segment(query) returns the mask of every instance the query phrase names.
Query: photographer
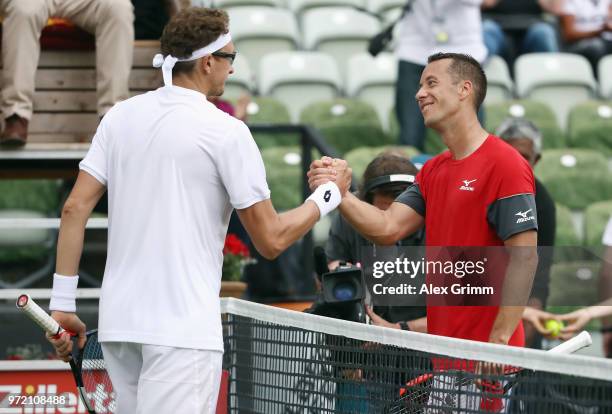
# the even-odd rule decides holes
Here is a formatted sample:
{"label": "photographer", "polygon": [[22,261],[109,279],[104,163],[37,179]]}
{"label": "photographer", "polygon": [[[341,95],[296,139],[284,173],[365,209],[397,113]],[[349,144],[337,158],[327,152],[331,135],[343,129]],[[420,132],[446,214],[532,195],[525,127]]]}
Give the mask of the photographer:
{"label": "photographer", "polygon": [[[390,152],[385,152],[373,159],[367,167],[363,175],[358,195],[361,199],[383,210],[387,209],[393,203],[394,199],[411,184],[410,177],[414,177],[418,170],[408,159]],[[359,234],[341,215],[336,215],[333,220],[325,250],[328,260],[328,268],[333,271],[342,262],[355,265],[362,262],[363,249],[373,247],[372,243]],[[368,308],[367,312],[375,325],[391,326],[422,332],[426,332],[425,307],[407,306],[378,306],[374,308],[375,314]],[[416,233],[398,242],[398,246],[418,246],[423,245],[425,231],[421,230]]]}
{"label": "photographer", "polygon": [[[330,359],[338,377],[342,379],[337,385],[336,398],[336,408],[341,412],[384,412],[388,404],[398,393],[399,387],[407,381],[414,372],[428,368],[417,364],[407,356],[387,355],[386,364],[362,361],[370,369],[355,368],[353,363],[340,353],[332,351]],[[358,193],[359,198],[381,209],[387,209],[394,201],[412,182],[418,170],[408,159],[389,150],[379,155],[369,163],[363,175]],[[314,260],[323,262],[316,265],[319,276],[329,270],[335,272],[347,271],[353,266],[359,266],[363,259],[365,250],[374,246],[346,222],[342,216],[337,215],[333,218],[328,241],[326,245],[324,257],[319,257]],[[375,315],[371,309],[365,308],[374,324],[426,332],[425,306],[376,306],[376,310],[382,317]],[[345,320],[365,321],[362,302],[338,304],[325,302],[322,294],[307,312]],[[332,349],[338,349],[343,346],[356,346],[350,339],[326,336],[326,345]],[[399,246],[422,246],[424,241],[424,232],[422,230],[396,244]],[[367,354],[364,358],[369,359],[373,355]],[[378,352],[385,353],[384,346]],[[321,284],[321,278],[316,283]],[[369,344],[370,351],[373,345]]]}

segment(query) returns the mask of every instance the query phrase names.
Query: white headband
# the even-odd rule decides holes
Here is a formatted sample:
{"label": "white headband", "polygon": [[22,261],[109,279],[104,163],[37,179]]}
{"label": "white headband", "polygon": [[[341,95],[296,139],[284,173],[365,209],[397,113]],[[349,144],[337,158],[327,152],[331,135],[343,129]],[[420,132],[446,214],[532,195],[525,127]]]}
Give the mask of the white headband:
{"label": "white headband", "polygon": [[172,86],[172,70],[176,62],[195,60],[210,54],[222,48],[231,42],[231,38],[230,32],[220,35],[214,42],[204,47],[193,52],[191,56],[186,58],[180,59],[168,54],[165,59],[162,54],[156,54],[153,59],[152,65],[157,68],[161,66],[162,70],[164,83],[167,86]]}

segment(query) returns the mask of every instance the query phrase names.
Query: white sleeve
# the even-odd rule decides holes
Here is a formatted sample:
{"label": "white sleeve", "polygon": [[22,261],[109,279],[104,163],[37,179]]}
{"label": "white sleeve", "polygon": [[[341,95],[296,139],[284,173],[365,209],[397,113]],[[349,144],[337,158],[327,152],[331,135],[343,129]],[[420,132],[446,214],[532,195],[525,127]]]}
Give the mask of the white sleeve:
{"label": "white sleeve", "polygon": [[612,246],[612,216],[611,216],[608,222],[603,235],[602,241],[603,245],[610,246]]}
{"label": "white sleeve", "polygon": [[247,126],[242,122],[238,122],[236,127],[229,133],[221,147],[221,151],[216,161],[221,179],[229,195],[230,202],[235,209],[244,209],[260,201],[270,198],[270,191],[267,184],[264,164],[258,148]]}
{"label": "white sleeve", "polygon": [[107,156],[106,158],[107,140],[104,132],[103,120],[98,127],[96,133],[93,138],[89,149],[84,159],[79,164],[79,169],[83,170],[91,175],[104,185],[107,186]]}

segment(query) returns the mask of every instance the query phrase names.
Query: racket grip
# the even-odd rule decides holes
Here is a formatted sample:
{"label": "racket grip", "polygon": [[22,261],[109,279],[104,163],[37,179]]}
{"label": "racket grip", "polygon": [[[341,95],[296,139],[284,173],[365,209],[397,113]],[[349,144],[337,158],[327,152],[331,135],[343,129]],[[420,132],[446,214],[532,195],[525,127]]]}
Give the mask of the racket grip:
{"label": "racket grip", "polygon": [[21,310],[42,328],[45,332],[51,336],[59,335],[63,330],[57,322],[46,312],[27,294],[21,294],[17,300],[16,304],[17,308]]}
{"label": "racket grip", "polygon": [[581,333],[576,336],[572,338],[549,350],[550,353],[567,354],[573,353],[592,344],[592,339],[590,334],[586,331],[582,331]]}

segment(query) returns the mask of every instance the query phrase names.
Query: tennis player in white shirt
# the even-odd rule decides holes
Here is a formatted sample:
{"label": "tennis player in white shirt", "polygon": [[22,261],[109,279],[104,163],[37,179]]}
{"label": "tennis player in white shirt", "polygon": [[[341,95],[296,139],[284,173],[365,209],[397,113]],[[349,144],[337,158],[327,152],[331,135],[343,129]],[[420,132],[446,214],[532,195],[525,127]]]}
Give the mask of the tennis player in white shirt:
{"label": "tennis player in white shirt", "polygon": [[[263,161],[249,130],[244,123],[222,112],[206,99],[206,95],[221,96],[236,53],[230,34],[227,14],[220,10],[190,8],[175,15],[166,27],[161,39],[161,54],[155,56],[153,65],[162,69],[165,86],[119,103],[107,113],[98,128],[86,157],[82,160],[77,181],[63,208],[58,243],[57,263],[50,306],[54,318],[66,329],[77,333],[83,344],[85,327],[76,315],[75,296],[86,221],[102,194],[108,190],[109,216],[107,261],[101,291],[98,329],[108,371],[115,388],[118,414],[151,413],[214,413],[219,388],[223,347],[219,300],[223,245],[231,212],[235,209],[258,251],[267,258],[273,258],[306,233],[319,219],[337,206],[350,184],[351,172],[343,161],[337,161],[335,181],[318,187],[303,205],[278,215],[270,200]],[[72,346],[66,335],[58,340],[51,340],[61,358],[66,359]]]}

